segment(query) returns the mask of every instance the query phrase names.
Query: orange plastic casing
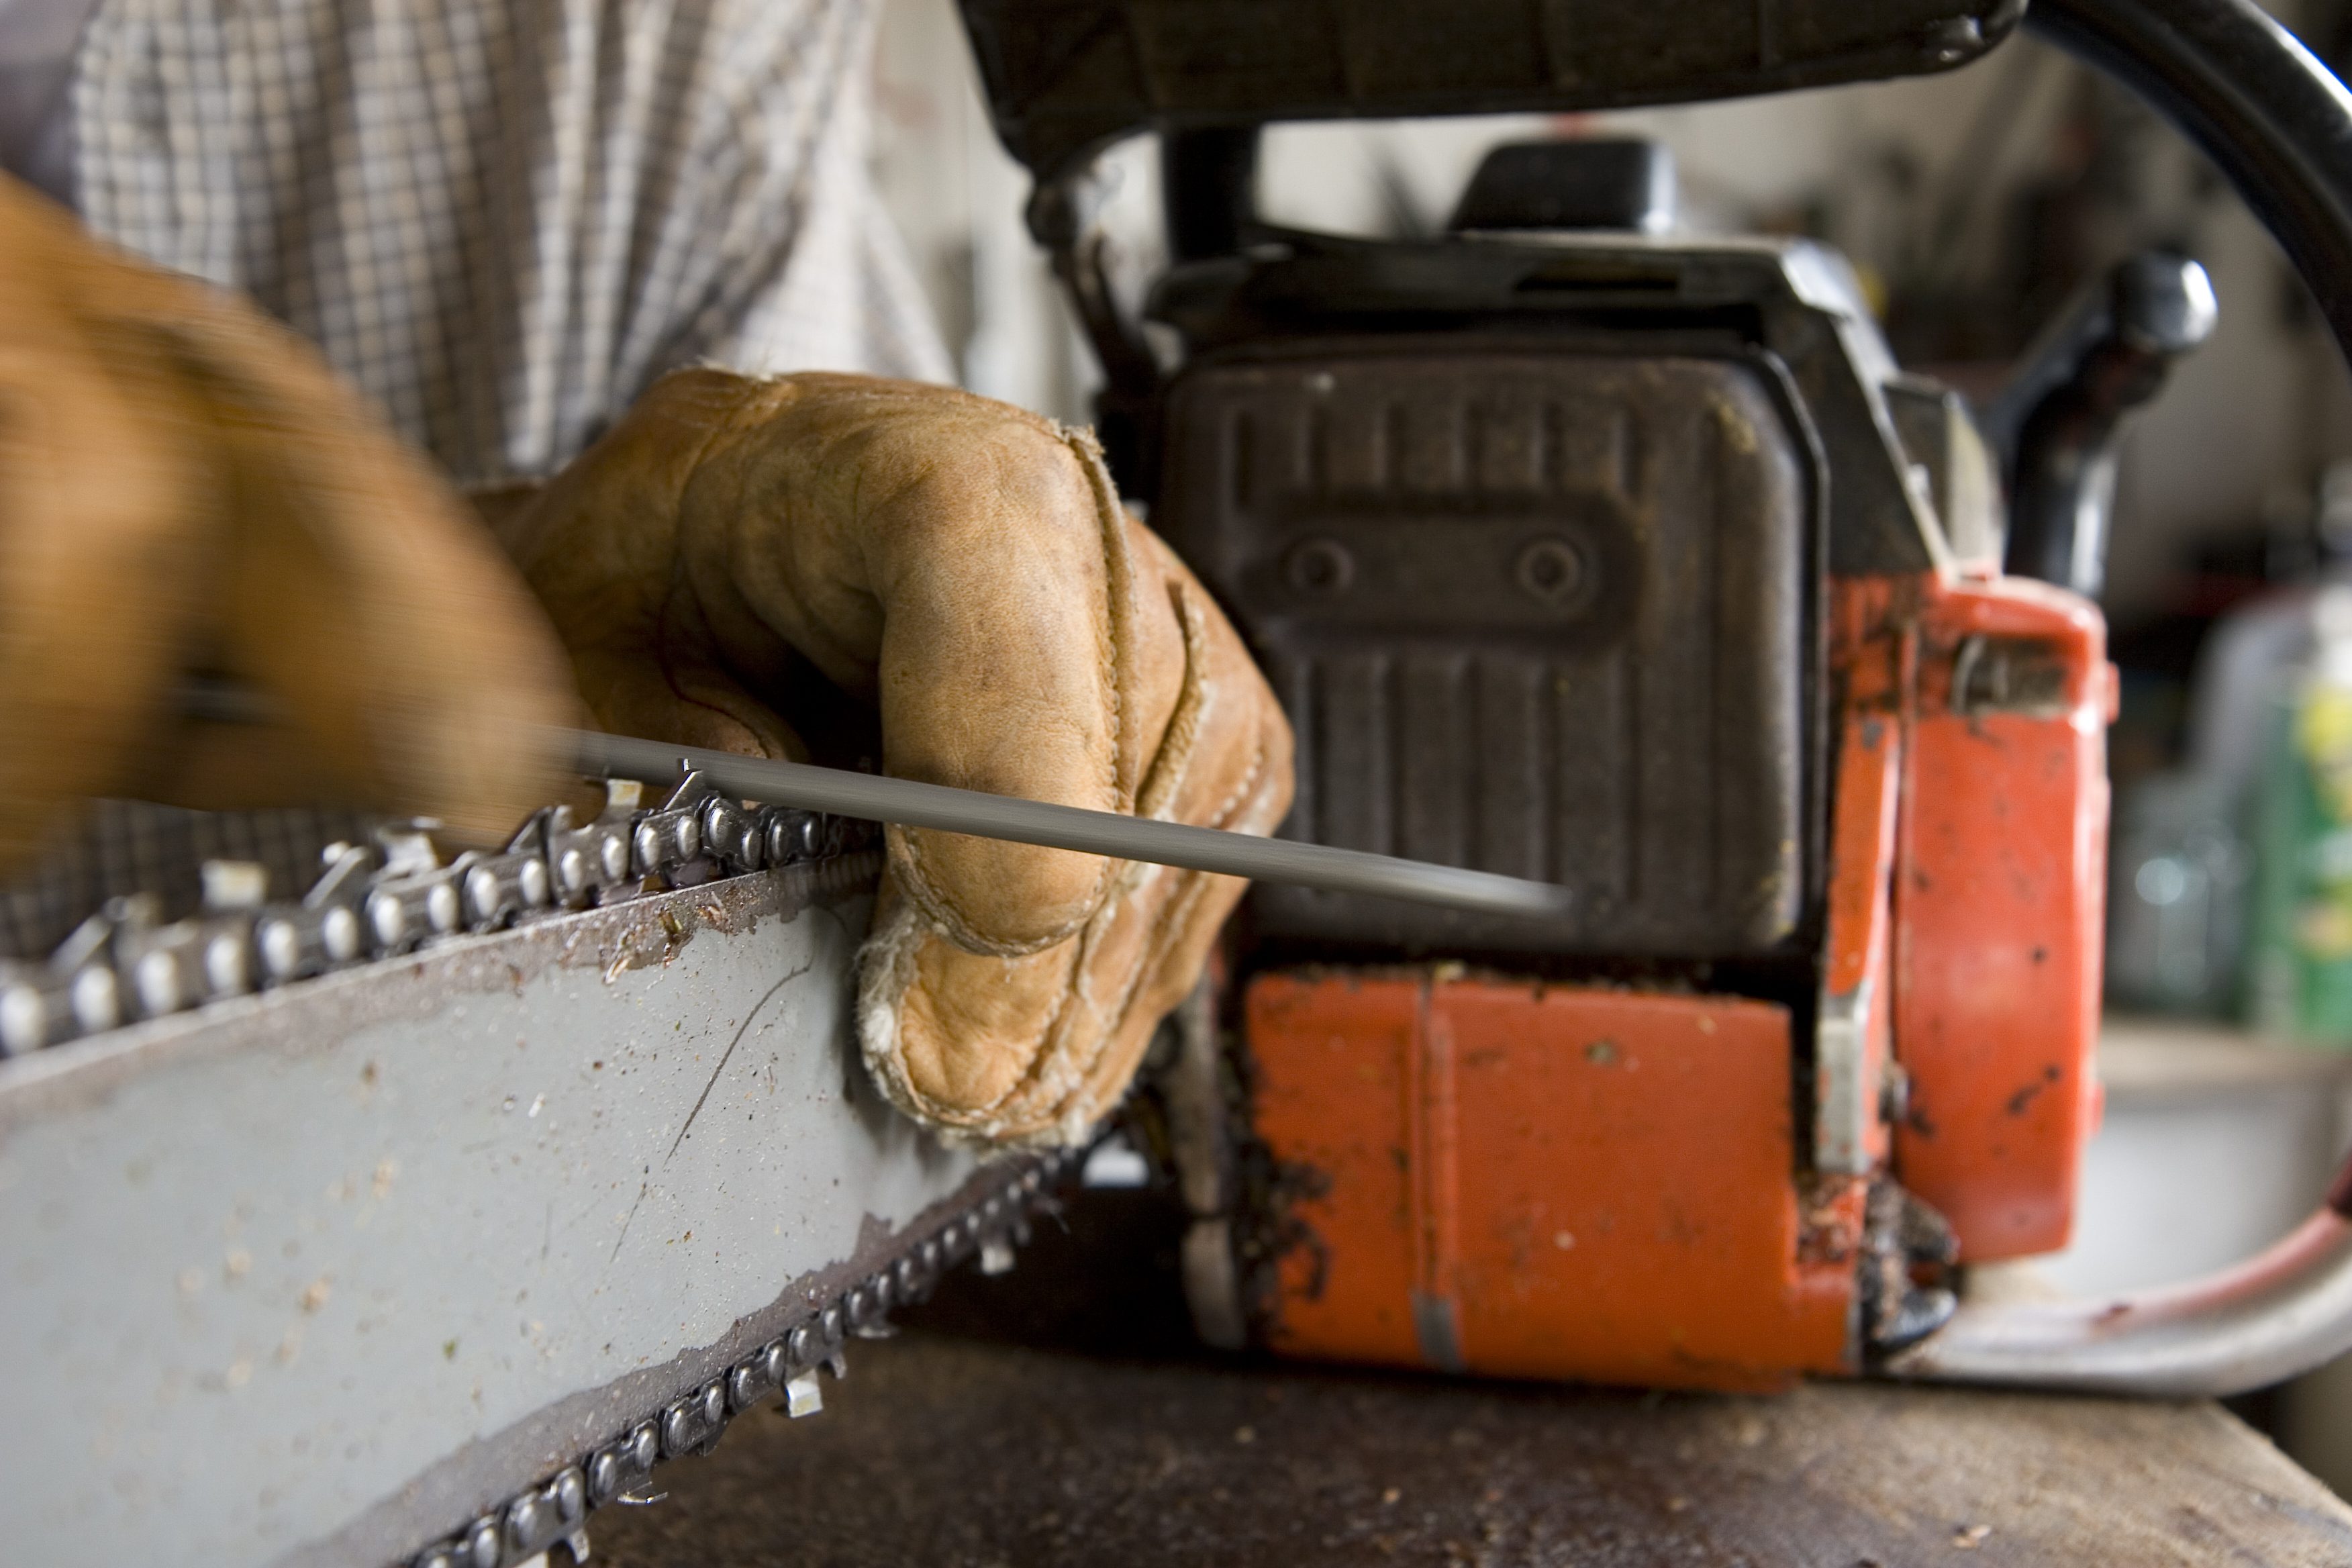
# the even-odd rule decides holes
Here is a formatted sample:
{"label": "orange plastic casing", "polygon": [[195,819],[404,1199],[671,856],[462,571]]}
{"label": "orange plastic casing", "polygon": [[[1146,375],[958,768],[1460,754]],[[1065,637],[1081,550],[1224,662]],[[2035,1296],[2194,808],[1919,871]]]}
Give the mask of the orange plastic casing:
{"label": "orange plastic casing", "polygon": [[1244,998],[1255,1132],[1294,1176],[1287,1222],[1297,1243],[1282,1254],[1266,1339],[1276,1349],[1315,1356],[1503,1375],[1728,1389],[1774,1388],[1800,1371],[1836,1372],[1849,1366],[1852,1254],[1816,1256],[1801,1243],[1788,1012],[1764,1002],[1535,984],[1440,971],[1265,973],[1249,981]]}
{"label": "orange plastic casing", "polygon": [[1952,1223],[1965,1260],[1984,1261],[2053,1251],[2068,1242],[2082,1150],[2097,1122],[2100,1100],[2092,1064],[2099,1019],[2108,799],[2105,751],[2116,690],[2099,611],[2081,596],[2027,580],[1973,582],[1928,577],[1841,580],[1834,584],[1833,650],[1881,649],[1897,667],[1904,773],[1894,884],[1893,1046],[1908,1079],[1907,1105],[1893,1141],[1896,1177]]}
{"label": "orange plastic casing", "polygon": [[2081,1152],[2098,1118],[2092,1058],[2097,1026],[2107,806],[2104,739],[2116,692],[2098,613],[2084,599],[2033,583],[1924,577],[1838,579],[1832,591],[1832,785],[1821,980],[1824,1020],[1843,1002],[1854,1079],[1837,1093],[1821,1069],[1804,1117],[1792,1099],[1801,1064],[1785,1008],[1757,1000],[1561,986],[1438,969],[1264,972],[1247,981],[1243,1005],[1254,1133],[1282,1173],[1284,1236],[1261,1331],[1274,1348],[1305,1355],[1508,1375],[1720,1388],[1769,1388],[1799,1373],[1853,1369],[1855,1273],[1864,1192],[1888,1172],[1950,1221],[1969,1260],[2051,1251],[2068,1240]]}

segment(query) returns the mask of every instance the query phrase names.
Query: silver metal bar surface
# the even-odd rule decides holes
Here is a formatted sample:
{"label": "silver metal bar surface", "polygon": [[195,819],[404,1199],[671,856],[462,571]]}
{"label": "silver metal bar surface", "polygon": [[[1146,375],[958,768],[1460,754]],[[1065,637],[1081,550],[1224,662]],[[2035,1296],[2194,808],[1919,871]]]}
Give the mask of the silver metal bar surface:
{"label": "silver metal bar surface", "polygon": [[647,779],[666,778],[682,763],[705,773],[719,790],[739,798],[908,826],[991,837],[1343,893],[1365,894],[1508,916],[1557,918],[1567,913],[1574,898],[1570,889],[1489,872],[1067,806],[904,779],[762,759],[591,731],[569,731],[578,767],[587,775]]}
{"label": "silver metal bar surface", "polygon": [[2332,1205],[2322,1207],[2289,1236],[2252,1259],[2199,1279],[2141,1292],[2050,1302],[2029,1301],[1965,1305],[1938,1332],[1891,1360],[1885,1371],[1895,1378],[2174,1397],[2225,1397],[2286,1380],[2352,1350],[2352,1222]]}
{"label": "silver metal bar surface", "polygon": [[0,1061],[0,1383],[17,1418],[0,1427],[0,1559],[23,1563],[377,1564],[399,1559],[551,1475],[670,1398],[710,1382],[881,1264],[979,1178],[977,1163],[894,1113],[864,1079],[854,1033],[854,954],[866,927],[878,857],[862,853],[534,921]]}

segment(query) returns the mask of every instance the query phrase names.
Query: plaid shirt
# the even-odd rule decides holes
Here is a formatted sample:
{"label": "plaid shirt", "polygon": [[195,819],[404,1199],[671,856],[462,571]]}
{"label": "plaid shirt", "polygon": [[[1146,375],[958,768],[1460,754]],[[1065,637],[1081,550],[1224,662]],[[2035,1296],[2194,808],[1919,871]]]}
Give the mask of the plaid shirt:
{"label": "plaid shirt", "polygon": [[[152,260],[247,293],[312,341],[464,486],[483,487],[549,475],[666,369],[702,361],[757,373],[817,367],[952,379],[918,285],[868,181],[866,73],[875,29],[869,0],[99,0],[74,56],[65,121],[36,112],[5,128],[13,150],[69,151],[70,196],[92,231]],[[297,897],[316,875],[319,847],[367,830],[352,814],[291,811],[211,816],[135,803],[100,802],[93,818],[32,876],[0,889],[0,957],[44,955],[106,897],[150,890],[173,919],[195,906],[201,861],[226,856],[268,866],[274,897]],[[0,59],[0,87],[44,89],[59,57]],[[89,0],[14,0],[38,8],[37,44]]]}
{"label": "plaid shirt", "polygon": [[698,361],[759,373],[806,368],[861,370],[944,381],[952,377],[913,274],[867,181],[867,73],[875,25],[868,0],[102,0],[81,37],[70,97],[76,205],[92,231],[161,263],[247,292],[311,341],[463,486],[541,478],[562,465],[662,372]]}

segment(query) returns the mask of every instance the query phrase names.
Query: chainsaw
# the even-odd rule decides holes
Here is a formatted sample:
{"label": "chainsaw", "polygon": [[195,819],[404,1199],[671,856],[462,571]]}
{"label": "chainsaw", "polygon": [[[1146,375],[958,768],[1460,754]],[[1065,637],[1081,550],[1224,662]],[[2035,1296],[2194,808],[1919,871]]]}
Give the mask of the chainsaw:
{"label": "chainsaw", "polygon": [[[1569,136],[1495,148],[1436,236],[1376,238],[1311,231],[1262,215],[1256,179],[1266,126],[1342,118],[1601,110],[1966,68],[2024,26],[2127,88],[2195,142],[2280,241],[2342,345],[2352,349],[2352,95],[2285,30],[2245,0],[1675,0],[1638,6],[1486,0],[1270,6],[1236,0],[960,0],[1000,138],[1035,179],[1028,213],[1104,373],[1097,421],[1116,473],[1249,640],[1297,734],[1297,792],[1284,836],[1570,886],[1573,903],[1532,919],[1270,884],[1250,895],[1139,1128],[1189,1214],[1182,1271],[1196,1327],[1212,1344],[1444,1373],[1751,1391],[1816,1374],[1918,1376],[2172,1394],[2236,1392],[2286,1377],[2352,1345],[2352,1173],[2272,1253],[2168,1293],[2033,1308],[1963,1300],[1966,1270],[2065,1246],[2084,1148],[2095,1129],[2108,797],[2104,740],[2119,695],[2098,606],[2122,425],[2213,328],[2215,295],[2195,261],[2158,250],[2124,258],[2058,315],[1995,394],[1976,400],[1898,364],[1848,263],[1815,240],[1690,235],[1675,224],[1672,162],[1653,142]],[[1155,133],[1165,262],[1140,279],[1120,267],[1117,145]]]}
{"label": "chainsaw", "polygon": [[[2004,400],[1980,408],[1894,365],[1843,262],[1811,244],[1673,237],[1655,150],[1622,142],[1504,149],[1479,173],[1444,238],[1377,243],[1275,228],[1250,202],[1259,126],[1336,115],[1594,109],[1807,87],[1965,66],[2019,26],[2012,0],[1691,1],[1636,9],[1507,0],[1298,8],[1187,0],[962,0],[999,132],[1038,180],[1030,213],[1106,369],[1100,427],[1121,480],[1250,637],[1301,738],[1299,807],[1273,842],[597,736],[576,741],[605,809],[539,813],[497,854],[446,855],[428,826],[292,812],[215,818],[115,804],[0,909],[0,1176],[11,1547],[26,1560],[364,1563],[499,1568],[586,1549],[592,1510],[651,1499],[660,1462],[707,1449],[744,1410],[818,1411],[850,1348],[964,1261],[1001,1271],[1080,1152],[979,1158],[898,1119],[864,1079],[851,1036],[855,962],[881,864],[877,821],[980,833],[1259,879],[1202,993],[1176,1015],[1129,1122],[1176,1173],[1188,1299],[1209,1342],[1449,1372],[1738,1389],[1864,1373],[2184,1394],[2273,1382],[2352,1344],[2352,1183],[2263,1259],[2167,1294],[2030,1308],[1959,1302],[1958,1268],[2062,1245],[2092,1123],[2109,673],[2095,592],[2116,423],[2210,327],[2210,289],[2179,258],[2136,258],[2062,319]],[[2127,82],[2196,136],[2277,233],[2338,331],[2352,338],[2352,101],[2288,37],[2238,0],[2039,0],[2031,25]],[[1171,263],[1138,322],[1108,279],[1093,171],[1104,146],[1140,130],[1161,135]]]}
{"label": "chainsaw", "polygon": [[[21,1411],[7,1528],[16,1549],[42,1562],[260,1561],[499,1568],[560,1548],[584,1560],[591,1509],[645,1499],[655,1464],[708,1449],[737,1415],[771,1399],[792,1417],[816,1413],[848,1350],[964,1261],[1003,1273],[1076,1152],[983,1159],[918,1130],[869,1086],[853,1042],[854,956],[868,922],[884,819],[1523,917],[1565,908],[1566,890],[1493,875],[831,770],[578,732],[561,737],[607,795],[600,815],[541,811],[498,853],[442,854],[431,826],[301,810],[215,816],[115,802],[0,908],[13,959],[0,964],[0,1226],[13,1266],[0,1289],[0,1372]],[[246,693],[194,696],[212,718],[251,716]]]}

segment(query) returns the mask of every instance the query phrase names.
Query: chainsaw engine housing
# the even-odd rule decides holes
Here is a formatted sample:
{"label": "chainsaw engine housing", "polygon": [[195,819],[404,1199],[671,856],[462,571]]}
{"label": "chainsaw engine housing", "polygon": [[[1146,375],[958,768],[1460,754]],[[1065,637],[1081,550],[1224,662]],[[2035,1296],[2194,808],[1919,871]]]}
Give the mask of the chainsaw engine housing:
{"label": "chainsaw engine housing", "polygon": [[[1299,773],[1286,837],[1566,884],[1567,915],[1526,921],[1263,886],[1244,904],[1136,1124],[1161,1131],[1192,1217],[1183,1270],[1197,1325],[1211,1342],[1469,1373],[1744,1388],[1865,1367],[1951,1311],[1937,1269],[2062,1245],[2092,1108],[2108,677],[2096,610],[2061,590],[2000,578],[2002,461],[1958,395],[1897,368],[1843,258],[1811,242],[1677,235],[1668,158],[1639,142],[1552,141],[1490,153],[1442,237],[1371,241],[1276,226],[1255,210],[1259,127],[1339,115],[1591,109],[1945,68],[1982,54],[2019,20],[2015,6],[1931,4],[1753,9],[1678,0],[1654,21],[1690,47],[1663,53],[1599,9],[1411,0],[1318,28],[1222,6],[961,1],[999,133],[1039,181],[1028,211],[1106,371],[1097,425],[1116,475],[1248,638],[1294,724]],[[1169,260],[1133,320],[1110,278],[1094,157],[1117,136],[1158,132]]]}
{"label": "chainsaw engine housing", "polygon": [[1211,1337],[1299,1353],[1508,1375],[1755,1389],[1804,1372],[1857,1371],[1941,1322],[1953,1298],[1926,1280],[1941,1266],[2063,1246],[2080,1147],[2092,1124],[2107,673],[2096,610],[2058,589],[1998,576],[2000,480],[1960,400],[1895,366],[1841,258],[1809,242],[1680,239],[1622,226],[1549,231],[1516,225],[1499,177],[1474,206],[1486,229],[1391,244],[1259,228],[1239,253],[1195,255],[1160,279],[1149,309],[1183,340],[1183,363],[1135,414],[1156,525],[1222,600],[1265,666],[1298,735],[1299,788],[1286,836],[1566,883],[1578,901],[1559,921],[1514,921],[1279,888],[1254,892],[1171,1099],[1196,1225],[1187,1280]]}

